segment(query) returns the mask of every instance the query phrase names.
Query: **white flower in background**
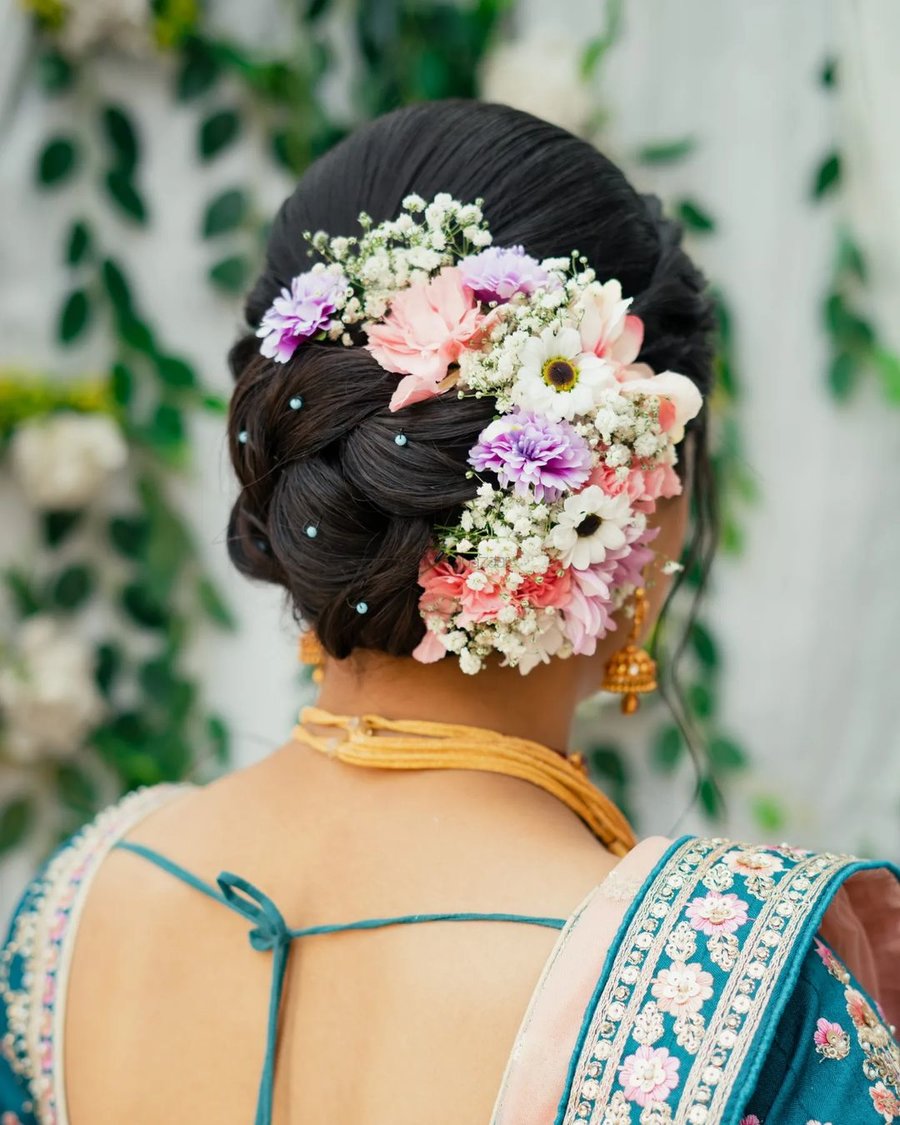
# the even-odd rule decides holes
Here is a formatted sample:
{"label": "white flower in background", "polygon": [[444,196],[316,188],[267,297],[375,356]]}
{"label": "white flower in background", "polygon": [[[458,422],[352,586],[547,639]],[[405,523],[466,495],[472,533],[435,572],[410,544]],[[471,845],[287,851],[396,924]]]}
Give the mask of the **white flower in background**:
{"label": "white flower in background", "polygon": [[0,709],[3,719],[3,750],[9,758],[25,764],[47,757],[63,758],[78,752],[85,736],[102,717],[104,705],[94,681],[94,658],[92,648],[80,638],[67,631],[52,617],[40,615],[27,619],[21,626],[15,663],[0,669]]}
{"label": "white flower in background", "polygon": [[593,108],[591,90],[581,77],[585,40],[563,32],[557,24],[551,28],[537,26],[518,39],[503,43],[490,53],[482,67],[480,77],[480,95],[484,100],[503,103],[528,112],[576,133],[582,133],[587,129]]}
{"label": "white flower in background", "polygon": [[523,410],[546,416],[556,422],[587,413],[598,403],[601,391],[617,385],[612,367],[591,353],[583,352],[580,334],[574,327],[563,327],[556,331],[546,327],[539,335],[527,338],[520,351],[521,365],[512,394],[514,400]]}
{"label": "white flower in background", "polygon": [[603,562],[608,550],[616,550],[626,544],[625,527],[633,517],[627,495],[609,496],[597,485],[590,485],[581,492],[567,498],[558,517],[558,522],[549,535],[549,544],[561,552],[564,566],[582,570],[595,563]]}
{"label": "white flower in background", "polygon": [[15,431],[10,451],[12,469],[28,501],[37,508],[48,510],[70,510],[82,507],[96,495],[110,475],[123,468],[127,460],[127,449],[120,430],[111,418],[104,415],[64,412],[24,423]]}
{"label": "white flower in background", "polygon": [[147,54],[152,46],[150,0],[73,0],[68,4],[64,22],[57,35],[65,55],[80,57],[102,48],[109,48],[132,54]]}

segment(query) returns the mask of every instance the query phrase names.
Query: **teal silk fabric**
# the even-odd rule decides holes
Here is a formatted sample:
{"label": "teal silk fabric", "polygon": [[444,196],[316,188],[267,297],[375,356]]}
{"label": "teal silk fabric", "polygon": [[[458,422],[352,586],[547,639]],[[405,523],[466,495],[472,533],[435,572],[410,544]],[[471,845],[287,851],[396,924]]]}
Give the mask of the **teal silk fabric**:
{"label": "teal silk fabric", "polygon": [[[586,996],[583,1021],[566,1075],[554,1125],[711,1125],[875,1125],[900,1119],[900,1050],[876,1003],[817,933],[822,917],[842,884],[855,876],[879,869],[895,890],[898,872],[886,866],[788,848],[763,848],[724,841],[687,838],[674,843],[645,882],[622,921],[592,995]],[[180,787],[157,787],[130,795],[59,849],[22,896],[0,954],[0,1125],[47,1125],[61,1120],[63,1085],[56,1065],[66,945],[74,936],[73,911],[101,860],[115,846],[155,865],[244,918],[253,950],[271,959],[268,1040],[254,1125],[271,1125],[279,1010],[287,958],[301,955],[304,936],[402,925],[480,920],[564,928],[565,919],[501,913],[420,914],[296,928],[288,926],[276,904],[248,879],[226,871],[211,885],[155,851],[121,838],[136,821]],[[890,924],[900,929],[900,911]]]}

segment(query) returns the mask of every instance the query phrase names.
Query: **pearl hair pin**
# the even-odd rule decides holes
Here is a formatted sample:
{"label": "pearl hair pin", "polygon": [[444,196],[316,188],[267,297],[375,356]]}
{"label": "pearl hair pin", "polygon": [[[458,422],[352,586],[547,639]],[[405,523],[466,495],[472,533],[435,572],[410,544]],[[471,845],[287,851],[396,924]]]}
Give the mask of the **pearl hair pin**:
{"label": "pearl hair pin", "polygon": [[407,445],[408,439],[405,434],[399,433],[395,436],[394,441],[396,445],[401,447]]}
{"label": "pearl hair pin", "polygon": [[318,534],[318,528],[314,525],[308,525],[305,529],[306,536],[312,539],[316,538]]}
{"label": "pearl hair pin", "polygon": [[289,401],[289,406],[291,410],[296,411],[301,409],[303,405],[303,399],[299,396],[294,396]]}
{"label": "pearl hair pin", "polygon": [[364,601],[359,601],[355,607],[357,613],[364,616],[368,611],[368,604]]}
{"label": "pearl hair pin", "polygon": [[246,430],[242,430],[237,434],[237,439],[240,444],[247,444],[249,440],[249,435]]}

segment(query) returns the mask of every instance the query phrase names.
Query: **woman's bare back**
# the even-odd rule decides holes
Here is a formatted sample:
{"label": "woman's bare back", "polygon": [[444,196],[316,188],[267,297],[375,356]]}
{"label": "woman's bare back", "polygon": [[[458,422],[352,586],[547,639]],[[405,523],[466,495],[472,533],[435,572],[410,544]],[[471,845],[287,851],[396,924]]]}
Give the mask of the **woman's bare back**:
{"label": "woman's bare back", "polygon": [[[290,743],[257,765],[178,796],[138,825],[127,838],[153,848],[212,884],[224,869],[248,879],[275,901],[290,927],[426,912],[504,912],[565,918],[616,863],[574,816],[548,794],[514,779],[467,770],[389,774],[352,768]],[[539,926],[494,922],[444,922],[299,938],[292,943],[281,1013],[274,1102],[275,1125],[354,1120],[373,1125],[458,1125],[488,1121],[519,1023],[557,934]],[[252,1120],[264,1055],[272,953],[253,951],[241,917],[130,852],[115,850],[103,863],[88,896],[75,944],[65,1026],[66,1087],[71,1125],[156,1125],[162,1121],[245,1125]]]}

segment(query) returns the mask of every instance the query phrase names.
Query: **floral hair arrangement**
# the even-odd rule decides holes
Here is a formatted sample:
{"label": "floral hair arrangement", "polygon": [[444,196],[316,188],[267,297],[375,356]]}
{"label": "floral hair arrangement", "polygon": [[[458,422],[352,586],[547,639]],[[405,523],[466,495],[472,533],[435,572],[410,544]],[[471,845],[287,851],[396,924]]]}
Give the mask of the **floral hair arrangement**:
{"label": "floral hair arrangement", "polygon": [[400,377],[389,407],[393,412],[444,393],[495,399],[497,414],[469,453],[470,475],[480,482],[455,526],[437,528],[431,549],[419,565],[420,611],[428,630],[413,655],[425,663],[455,652],[463,672],[476,673],[492,652],[525,673],[551,657],[594,653],[598,640],[616,626],[612,615],[641,582],[641,571],[653,556],[647,518],[659,498],[679,495],[682,485],[674,469],[685,426],[701,409],[701,394],[687,377],[636,363],[644,328],[615,278],[602,283],[581,255],[536,261],[520,246],[494,247],[479,203],[463,204],[442,193],[428,203],[416,194],[405,198],[399,218],[374,225],[367,214],[360,215],[361,238],[306,235],[323,261],[296,277],[267,311],[258,330],[263,356],[285,363],[304,342],[329,339],[351,347],[361,339],[382,368]]}

